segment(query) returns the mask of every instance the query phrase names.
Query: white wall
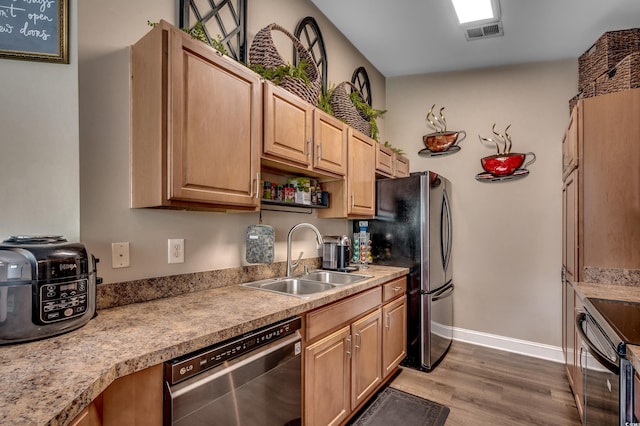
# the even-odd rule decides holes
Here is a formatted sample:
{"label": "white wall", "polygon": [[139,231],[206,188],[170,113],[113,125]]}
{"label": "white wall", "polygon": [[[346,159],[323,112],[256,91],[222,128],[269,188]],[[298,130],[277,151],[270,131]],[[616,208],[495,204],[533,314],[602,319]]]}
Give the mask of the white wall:
{"label": "white wall", "polygon": [[[572,60],[482,70],[393,78],[387,80],[387,130],[392,144],[402,148],[410,158],[412,171],[432,170],[449,178],[453,185],[454,244],[453,248],[454,278],[456,286],[454,316],[455,327],[552,345],[561,346],[561,142],[569,117],[568,101],[577,91],[577,62]],[[529,167],[530,175],[518,181],[488,184],[475,181],[475,174],[482,172],[479,158],[496,153],[495,149],[481,144],[477,135],[490,137],[493,122],[501,132],[510,124],[514,152],[534,151],[538,160]],[[427,110],[434,104],[446,107],[444,114],[451,130],[465,130],[468,136],[461,144],[462,150],[454,155],[432,158],[419,157],[418,151],[423,148],[422,135],[432,132],[425,120]]]}
{"label": "white wall", "polygon": [[79,220],[78,115],[78,95],[77,80],[78,72],[77,49],[77,0],[69,0],[69,64],[59,64],[9,59],[0,59],[0,77],[2,92],[0,106],[0,241],[12,235],[39,234],[49,234],[64,235],[69,241],[77,241],[80,234]]}
{"label": "white wall", "polygon": [[[177,23],[175,0],[102,1],[98,0],[82,0],[79,13],[81,193],[81,239],[97,257],[101,258],[99,273],[108,282],[113,282],[240,266],[244,264],[244,238],[247,226],[258,222],[258,213],[242,214],[129,209],[129,47],[150,30],[146,20]],[[349,80],[354,69],[362,65],[367,67],[379,105],[384,106],[384,79],[326,20],[308,0],[248,0],[248,37],[250,42],[259,29],[275,21],[292,32],[299,20],[308,15],[315,17],[323,34],[328,53],[329,79],[335,82]],[[315,215],[263,212],[263,222],[276,228],[276,262],[286,259],[286,238],[288,230],[298,222],[313,222],[326,236],[347,232],[347,220],[319,220]],[[131,268],[111,269],[111,242],[130,241],[131,253]],[[167,238],[185,238],[185,264],[167,264]],[[313,234],[307,230],[294,237],[294,255],[304,250],[306,258],[318,256]],[[280,52],[285,59],[291,56],[291,44],[287,44]],[[277,44],[282,37],[275,36]]]}

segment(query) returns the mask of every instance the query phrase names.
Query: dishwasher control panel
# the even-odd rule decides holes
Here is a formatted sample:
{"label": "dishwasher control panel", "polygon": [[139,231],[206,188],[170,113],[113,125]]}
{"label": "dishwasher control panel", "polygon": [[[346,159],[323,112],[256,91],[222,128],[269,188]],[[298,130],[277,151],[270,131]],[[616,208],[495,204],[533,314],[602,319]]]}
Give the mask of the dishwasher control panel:
{"label": "dishwasher control panel", "polygon": [[255,330],[241,336],[233,338],[215,345],[167,362],[165,366],[165,380],[171,385],[175,384],[203,371],[207,370],[271,342],[294,333],[301,328],[301,317],[296,317]]}

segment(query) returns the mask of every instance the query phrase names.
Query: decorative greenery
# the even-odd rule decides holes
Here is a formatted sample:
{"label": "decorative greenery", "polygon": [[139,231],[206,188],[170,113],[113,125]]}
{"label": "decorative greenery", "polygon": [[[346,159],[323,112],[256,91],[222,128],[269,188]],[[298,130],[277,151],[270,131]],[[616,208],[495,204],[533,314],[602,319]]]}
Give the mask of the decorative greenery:
{"label": "decorative greenery", "polygon": [[[224,43],[220,34],[217,34],[217,38],[209,40],[206,33],[204,25],[201,21],[197,21],[193,28],[181,28],[181,30],[188,34],[195,39],[200,41],[206,44],[215,49],[220,53],[224,55],[228,55],[228,52],[225,47]],[[156,22],[147,21],[147,24],[152,27],[155,27],[159,24]]]}
{"label": "decorative greenery", "polygon": [[404,156],[405,154],[403,150],[399,148],[394,147],[387,141],[385,141],[382,145],[390,149],[397,154],[400,155]]}
{"label": "decorative greenery", "polygon": [[386,110],[379,110],[375,109],[362,99],[360,93],[355,91],[349,95],[352,102],[363,118],[369,121],[371,125],[371,138],[378,141],[379,135],[379,129],[375,120],[380,117],[386,113]]}
{"label": "decorative greenery", "polygon": [[307,86],[312,85],[307,73],[307,68],[309,64],[306,60],[302,59],[296,66],[290,65],[292,64],[281,65],[275,68],[269,68],[265,67],[261,64],[249,64],[249,68],[264,78],[273,82],[278,86],[286,76],[304,81]]}
{"label": "decorative greenery", "polygon": [[316,107],[329,114],[333,116],[333,112],[329,100],[332,94],[335,89],[335,85],[331,84],[329,88],[323,85],[320,94],[318,102]]}

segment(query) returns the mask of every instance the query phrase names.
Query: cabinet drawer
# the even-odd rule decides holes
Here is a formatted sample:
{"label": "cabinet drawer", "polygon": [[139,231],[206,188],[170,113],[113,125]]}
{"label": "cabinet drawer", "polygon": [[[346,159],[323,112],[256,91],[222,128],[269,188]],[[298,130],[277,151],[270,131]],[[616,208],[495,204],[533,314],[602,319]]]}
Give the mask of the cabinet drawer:
{"label": "cabinet drawer", "polygon": [[403,276],[387,283],[383,285],[383,303],[405,294],[406,290],[407,282],[407,278]]}
{"label": "cabinet drawer", "polygon": [[337,302],[329,306],[318,309],[307,314],[306,321],[306,336],[307,340],[311,340],[342,325],[379,306],[381,302],[381,297],[382,291],[380,287],[376,287],[342,301]]}

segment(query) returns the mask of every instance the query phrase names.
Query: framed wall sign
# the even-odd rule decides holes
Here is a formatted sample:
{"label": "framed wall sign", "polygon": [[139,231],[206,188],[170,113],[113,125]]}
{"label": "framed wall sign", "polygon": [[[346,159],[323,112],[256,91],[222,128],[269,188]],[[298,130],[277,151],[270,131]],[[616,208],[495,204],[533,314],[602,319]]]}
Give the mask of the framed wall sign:
{"label": "framed wall sign", "polygon": [[68,0],[0,0],[0,58],[65,63],[69,63],[68,52]]}

